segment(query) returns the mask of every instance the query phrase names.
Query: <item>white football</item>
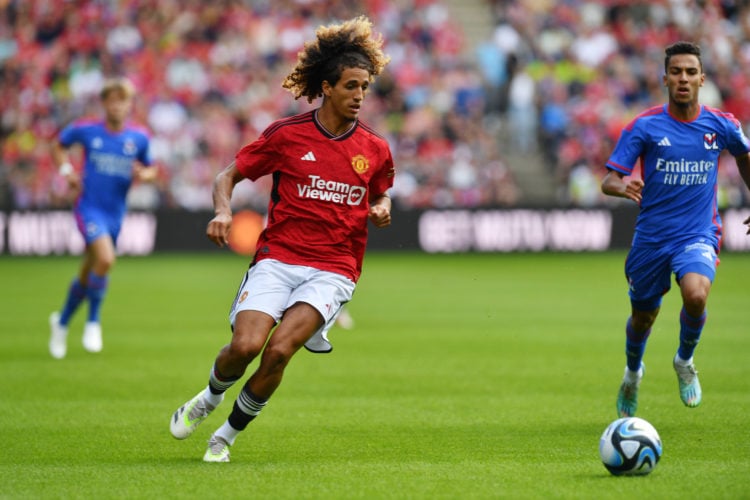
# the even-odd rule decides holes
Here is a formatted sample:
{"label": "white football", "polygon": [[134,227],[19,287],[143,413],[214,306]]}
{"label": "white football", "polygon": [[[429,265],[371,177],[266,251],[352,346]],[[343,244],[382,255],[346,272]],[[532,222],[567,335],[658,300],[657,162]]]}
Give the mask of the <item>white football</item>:
{"label": "white football", "polygon": [[607,469],[614,475],[644,475],[650,473],[656,466],[662,455],[662,443],[659,435],[655,428],[646,420],[636,417],[618,418],[607,427],[600,438],[599,451],[602,462]]}

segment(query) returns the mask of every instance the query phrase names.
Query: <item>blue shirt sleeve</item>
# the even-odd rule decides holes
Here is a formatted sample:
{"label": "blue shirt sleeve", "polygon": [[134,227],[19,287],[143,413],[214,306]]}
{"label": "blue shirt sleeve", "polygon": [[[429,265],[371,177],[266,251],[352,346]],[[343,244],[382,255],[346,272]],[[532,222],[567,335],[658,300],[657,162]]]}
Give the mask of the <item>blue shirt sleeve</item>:
{"label": "blue shirt sleeve", "polygon": [[726,149],[734,156],[738,156],[750,152],[750,143],[745,135],[740,122],[732,117],[725,120],[727,143]]}
{"label": "blue shirt sleeve", "polygon": [[145,166],[152,166],[152,160],[150,148],[150,141],[148,135],[144,134],[142,142],[137,155],[137,159]]}
{"label": "blue shirt sleeve", "polygon": [[644,152],[644,141],[639,122],[633,122],[630,126],[623,129],[616,145],[609,159],[606,163],[606,168],[617,171],[625,175],[631,175],[635,167],[638,160]]}
{"label": "blue shirt sleeve", "polygon": [[71,146],[74,144],[83,142],[80,131],[82,129],[76,125],[78,124],[72,123],[64,128],[58,135],[58,140],[61,145],[66,148]]}

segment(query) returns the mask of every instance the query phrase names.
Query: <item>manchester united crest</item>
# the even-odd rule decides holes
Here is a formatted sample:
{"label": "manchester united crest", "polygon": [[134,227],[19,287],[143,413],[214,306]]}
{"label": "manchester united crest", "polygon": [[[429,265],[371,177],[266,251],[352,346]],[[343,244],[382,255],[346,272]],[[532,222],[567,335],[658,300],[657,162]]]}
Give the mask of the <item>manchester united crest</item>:
{"label": "manchester united crest", "polygon": [[359,174],[366,172],[369,168],[369,163],[366,157],[360,154],[353,157],[352,160],[352,166],[355,171]]}

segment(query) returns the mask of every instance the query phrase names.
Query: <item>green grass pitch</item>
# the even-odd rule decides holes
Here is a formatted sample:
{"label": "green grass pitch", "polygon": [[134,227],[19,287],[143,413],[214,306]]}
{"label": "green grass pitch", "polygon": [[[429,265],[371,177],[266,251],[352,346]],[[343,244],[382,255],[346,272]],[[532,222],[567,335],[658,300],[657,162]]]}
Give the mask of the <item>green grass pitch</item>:
{"label": "green grass pitch", "polygon": [[230,390],[226,401],[189,440],[177,441],[169,435],[168,421],[174,409],[205,385],[214,354],[230,337],[226,313],[249,259],[220,251],[204,255],[176,254],[121,258],[115,266],[103,312],[104,351],[96,356],[85,352],[80,344],[83,310],[73,319],[67,359],[54,361],[47,352],[49,313],[60,306],[67,283],[78,268],[77,257],[32,258],[0,257],[0,437],[0,498],[577,498],[750,498],[750,365],[749,304],[750,254],[725,254],[709,302],[709,318],[696,358],[704,391],[703,406],[691,410],[681,405],[671,361],[677,342],[679,294],[675,287],[666,297],[645,356],[648,371],[641,387],[639,415],[658,428],[665,452],[653,474],[643,477],[612,477],[600,463],[597,450],[600,433],[616,417],[615,398],[624,364],[624,326],[629,307],[622,270],[625,253],[582,254],[440,255],[371,253],[350,309],[357,323],[352,331],[332,330],[333,353],[322,356],[302,351],[291,362],[282,385],[259,418],[237,439],[230,464],[204,464],[201,460],[208,436],[225,420],[240,384]]}

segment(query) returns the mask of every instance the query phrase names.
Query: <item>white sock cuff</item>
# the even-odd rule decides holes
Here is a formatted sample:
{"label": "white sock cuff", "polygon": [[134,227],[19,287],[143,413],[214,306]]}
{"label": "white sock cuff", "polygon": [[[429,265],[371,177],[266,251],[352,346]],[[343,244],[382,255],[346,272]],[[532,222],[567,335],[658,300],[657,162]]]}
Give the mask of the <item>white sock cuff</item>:
{"label": "white sock cuff", "polygon": [[218,394],[218,395],[211,392],[210,387],[211,386],[207,386],[204,392],[203,397],[206,402],[215,408],[223,401],[224,397],[224,393]]}
{"label": "white sock cuff", "polygon": [[687,366],[693,363],[693,359],[692,355],[688,360],[684,360],[678,355],[680,354],[676,354],[674,360],[675,363],[683,366]]}
{"label": "white sock cuff", "polygon": [[220,437],[226,441],[230,446],[234,444],[236,438],[241,431],[235,429],[230,425],[228,421],[225,422],[220,428],[215,431],[214,435]]}
{"label": "white sock cuff", "polygon": [[643,374],[643,369],[641,366],[637,371],[633,371],[626,367],[624,374],[624,378],[627,382],[631,383],[638,382],[642,378]]}

